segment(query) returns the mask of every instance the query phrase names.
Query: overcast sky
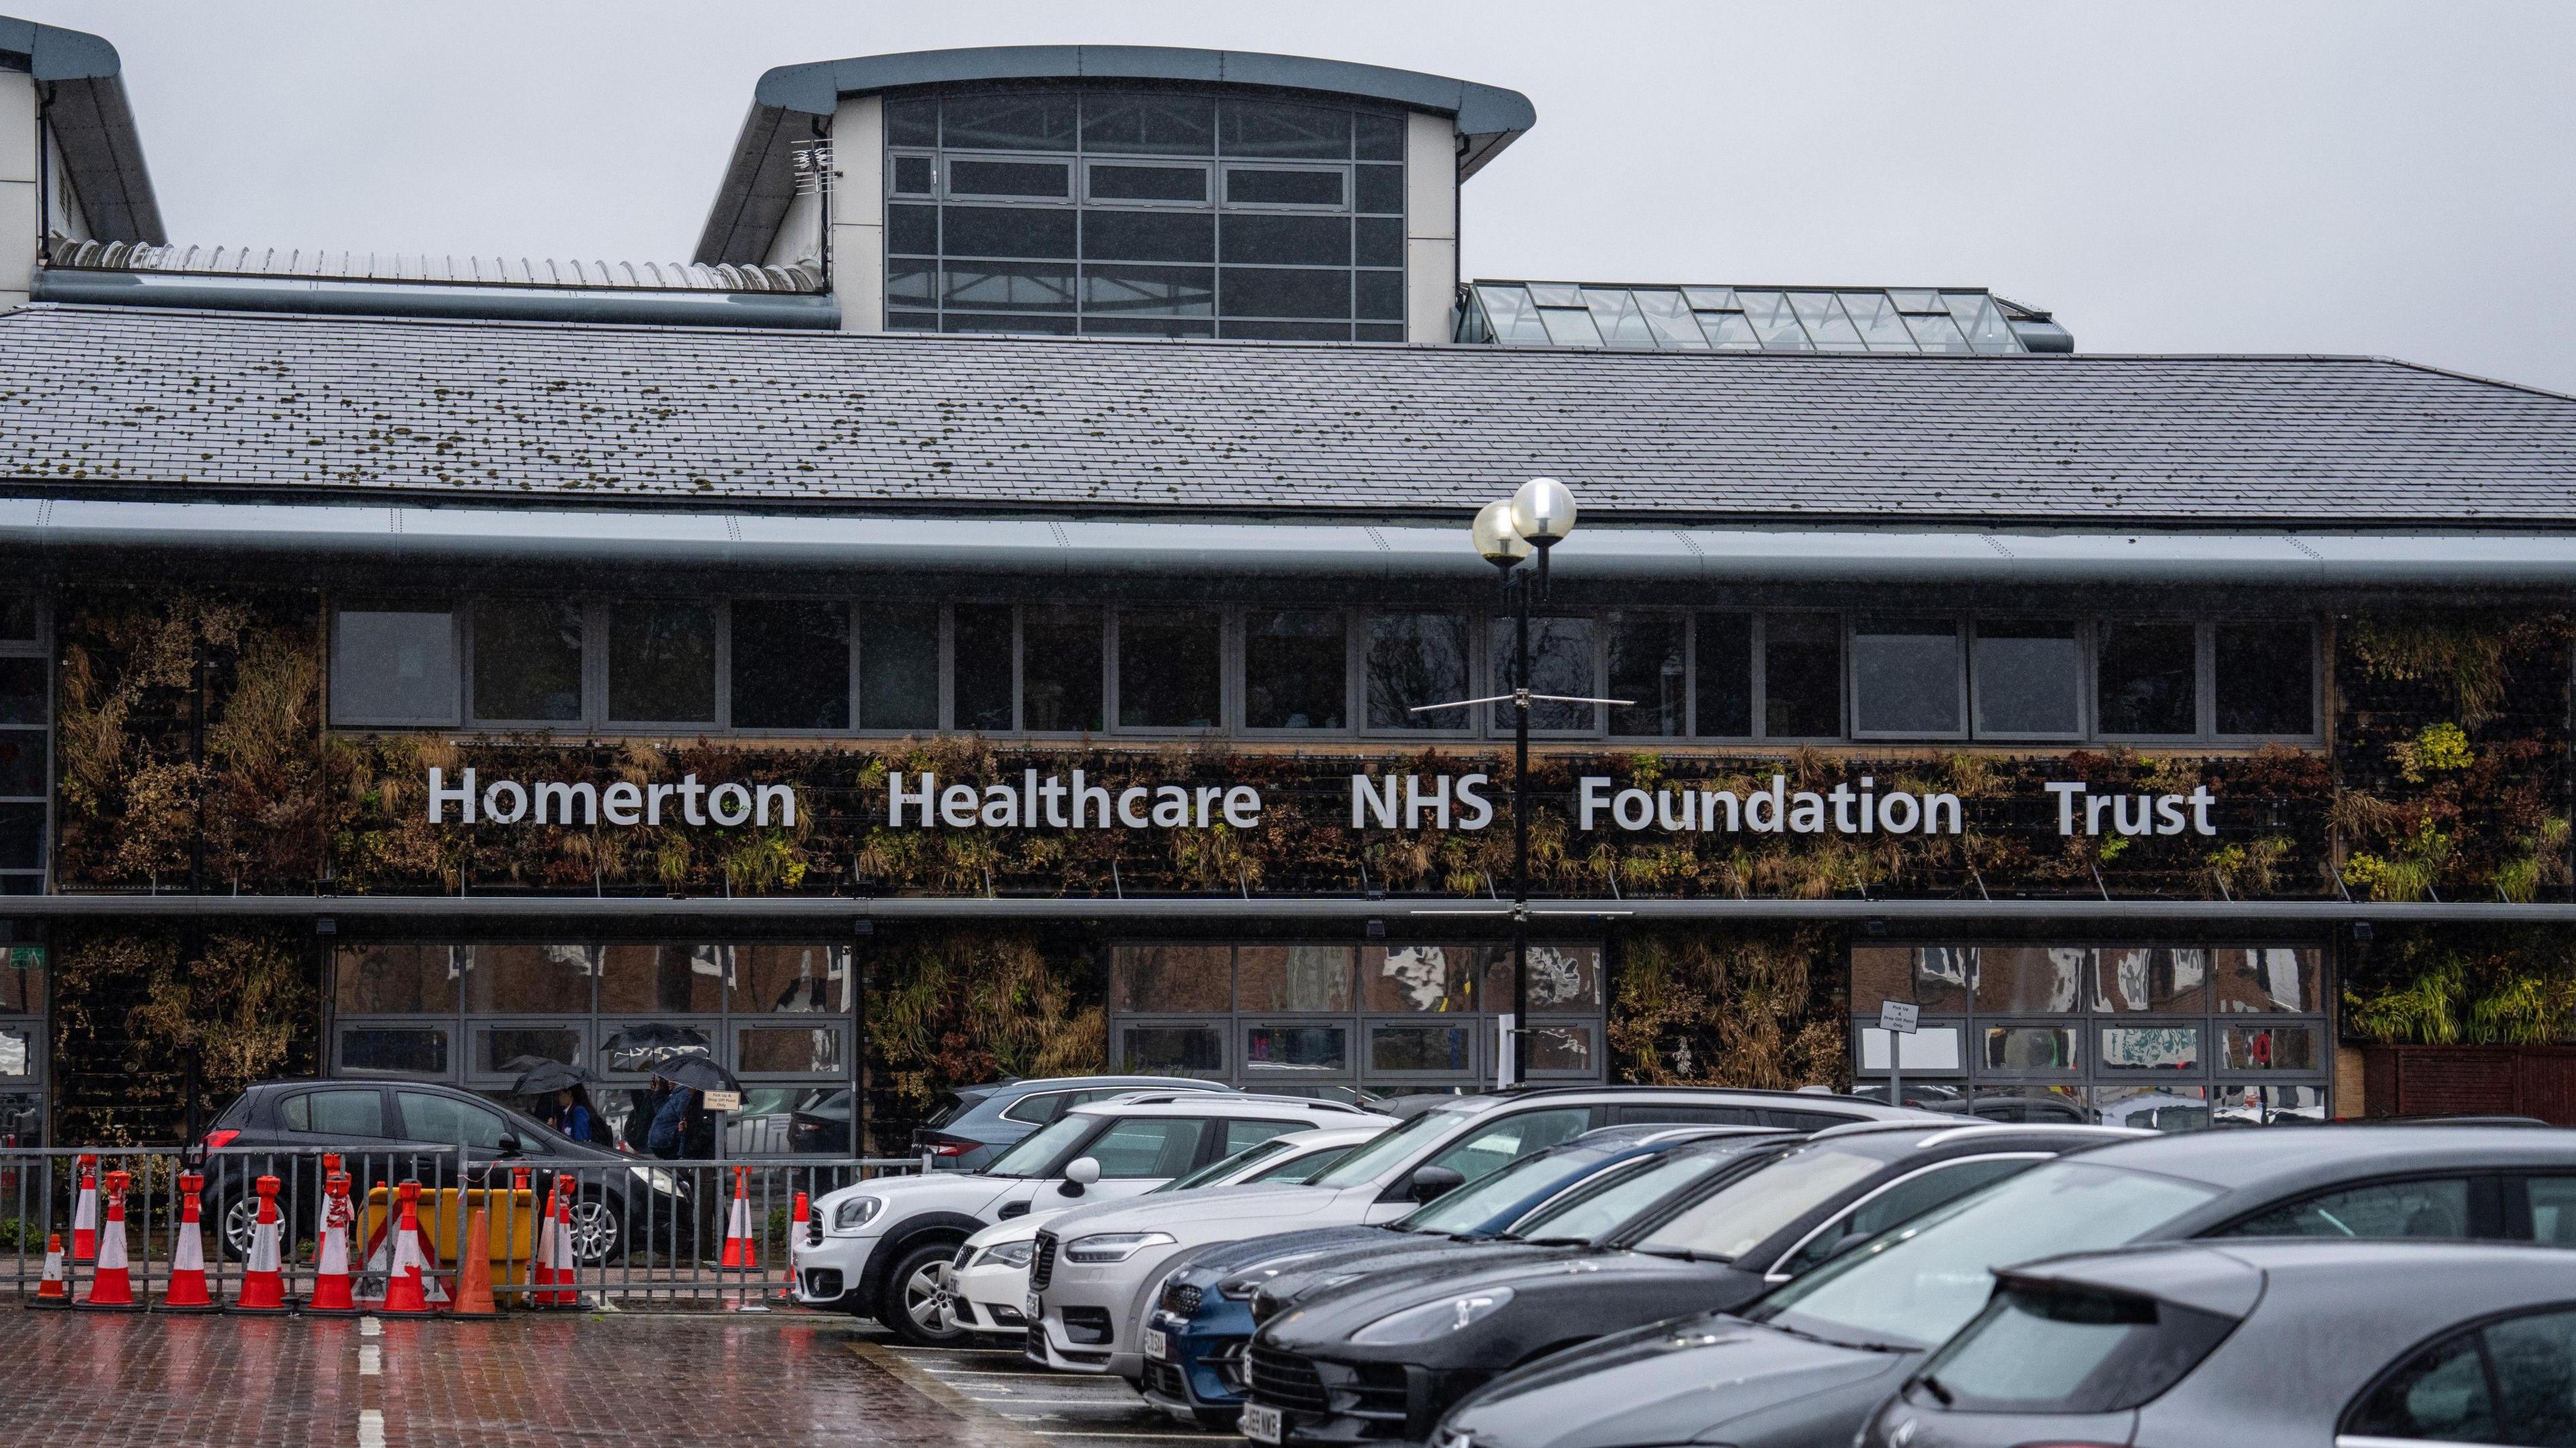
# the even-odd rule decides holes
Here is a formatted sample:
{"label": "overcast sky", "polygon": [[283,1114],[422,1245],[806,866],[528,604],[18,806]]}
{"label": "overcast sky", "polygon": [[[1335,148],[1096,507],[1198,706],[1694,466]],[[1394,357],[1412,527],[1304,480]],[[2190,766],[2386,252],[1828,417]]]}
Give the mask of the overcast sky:
{"label": "overcast sky", "polygon": [[640,260],[687,257],[757,76],[772,65],[923,48],[1086,41],[1276,50],[1445,73],[1525,91],[1540,123],[1467,186],[1463,242],[1468,275],[1650,281],[1981,285],[2057,312],[2084,351],[2375,353],[2576,393],[2576,3],[2208,2],[1930,3],[1325,0],[1163,3],[637,3],[204,4],[204,0],[17,0],[19,15],[103,33],[120,49],[168,228],[177,241]]}

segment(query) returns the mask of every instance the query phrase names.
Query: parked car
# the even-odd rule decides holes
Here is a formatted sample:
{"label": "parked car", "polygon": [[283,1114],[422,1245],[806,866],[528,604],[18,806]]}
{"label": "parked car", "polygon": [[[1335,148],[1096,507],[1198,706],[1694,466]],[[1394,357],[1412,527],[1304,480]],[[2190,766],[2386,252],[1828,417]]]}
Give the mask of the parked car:
{"label": "parked car", "polygon": [[[586,1266],[619,1259],[633,1235],[649,1229],[658,1244],[674,1235],[693,1242],[696,1222],[689,1185],[678,1173],[607,1148],[571,1139],[522,1113],[453,1086],[307,1078],[253,1084],[216,1116],[200,1144],[208,1154],[202,1210],[219,1250],[236,1261],[247,1257],[257,1205],[255,1181],[263,1173],[289,1180],[281,1208],[293,1215],[289,1239],[312,1233],[321,1205],[318,1153],[343,1153],[361,1210],[371,1188],[414,1177],[427,1186],[451,1184],[455,1153],[434,1151],[463,1145],[467,1183],[480,1185],[493,1165],[531,1167],[540,1204],[555,1170],[578,1172],[576,1195],[570,1209],[576,1261]],[[287,1164],[287,1154],[309,1159],[300,1169]]]}
{"label": "parked car", "polygon": [[933,1114],[911,1134],[912,1155],[929,1155],[940,1169],[981,1171],[1002,1152],[1034,1132],[1059,1120],[1070,1107],[1145,1089],[1231,1093],[1235,1089],[1223,1083],[1187,1078],[1134,1075],[1091,1076],[1029,1079],[1007,1078],[1000,1082],[961,1088],[942,1098]]}
{"label": "parked car", "polygon": [[1189,1253],[1160,1283],[1144,1322],[1142,1375],[1129,1381],[1147,1400],[1178,1419],[1216,1430],[1236,1427],[1248,1387],[1245,1353],[1254,1329],[1250,1300],[1265,1286],[1290,1275],[1325,1282],[1473,1249],[1488,1255],[1526,1245],[1523,1238],[1588,1237],[1692,1181],[1801,1138],[1773,1128],[1656,1125],[1605,1127],[1514,1163],[1389,1223],[1306,1230],[1218,1244]]}
{"label": "parked car", "polygon": [[790,1244],[798,1301],[874,1317],[898,1335],[920,1345],[954,1341],[965,1333],[943,1314],[941,1281],[964,1239],[999,1221],[1060,1203],[1134,1196],[1271,1136],[1332,1126],[1385,1127],[1393,1120],[1333,1101],[1193,1090],[1127,1091],[1117,1099],[1073,1106],[1005,1152],[982,1172],[937,1172],[873,1180],[828,1193],[813,1203],[807,1234]]}
{"label": "parked car", "polygon": [[[1028,1269],[1039,1225],[1063,1213],[1063,1208],[1035,1209],[977,1232],[958,1248],[943,1284],[945,1308],[953,1325],[968,1332],[1024,1335]],[[1379,1132],[1373,1127],[1336,1127],[1274,1136],[1154,1189],[1148,1196],[1237,1184],[1304,1183]]]}
{"label": "parked car", "polygon": [[2535,1238],[2534,1222],[2548,1221],[2553,1243],[2576,1243],[2576,1232],[2558,1232],[2555,1203],[2576,1194],[2576,1132],[2512,1127],[2407,1126],[2174,1134],[2128,1140],[2036,1167],[1950,1204],[1776,1289],[1741,1314],[1706,1314],[1664,1322],[1541,1359],[1468,1394],[1440,1424],[1433,1443],[1491,1448],[1608,1448],[1612,1445],[1721,1442],[1740,1448],[1846,1443],[1928,1354],[1985,1308],[1994,1268],[2051,1256],[2169,1239],[2307,1236],[2348,1238]]}
{"label": "parked car", "polygon": [[1682,1314],[1740,1308],[1765,1292],[1937,1206],[2060,1155],[2131,1135],[2101,1128],[1977,1123],[1934,1128],[1892,1123],[1839,1128],[1762,1153],[1743,1171],[1707,1178],[1654,1204],[1601,1238],[1503,1258],[1463,1251],[1337,1285],[1308,1267],[1256,1294],[1245,1431],[1258,1441],[1312,1443],[1426,1439],[1440,1415],[1465,1392],[1524,1362],[1602,1336]]}
{"label": "parked car", "polygon": [[2529,1246],[2305,1240],[2171,1245],[2065,1257],[2002,1271],[1986,1308],[1926,1362],[1873,1418],[1859,1448],[2013,1448],[2034,1442],[2404,1445],[2440,1442],[2547,1445],[2576,1440],[2576,1257]]}
{"label": "parked car", "polygon": [[1655,1123],[1820,1128],[1856,1121],[1895,1119],[1944,1124],[1949,1118],[1833,1096],[1693,1088],[1563,1087],[1452,1097],[1423,1111],[1304,1187],[1238,1188],[1070,1215],[1040,1232],[1031,1278],[1032,1294],[1044,1304],[1028,1334],[1028,1357],[1046,1367],[1134,1377],[1142,1373],[1141,1323],[1155,1284],[1182,1254],[1213,1243],[1289,1230],[1383,1222],[1530,1154],[1609,1124]]}

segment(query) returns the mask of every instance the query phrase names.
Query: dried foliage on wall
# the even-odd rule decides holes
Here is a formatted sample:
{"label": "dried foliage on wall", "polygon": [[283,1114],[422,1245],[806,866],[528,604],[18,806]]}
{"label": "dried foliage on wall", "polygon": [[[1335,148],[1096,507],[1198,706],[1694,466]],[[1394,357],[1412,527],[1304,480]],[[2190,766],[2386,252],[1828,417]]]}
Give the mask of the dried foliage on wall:
{"label": "dried foliage on wall", "polygon": [[317,1070],[318,995],[309,940],[283,927],[231,927],[205,934],[192,951],[189,933],[177,923],[140,928],[77,924],[58,929],[51,954],[57,1131],[62,1140],[93,1143],[174,1141],[180,1136],[186,1101],[186,1063],[193,1052],[199,1064],[200,1099],[209,1115],[253,1081]]}
{"label": "dried foliage on wall", "polygon": [[1029,1077],[1093,1073],[1104,1069],[1107,1035],[1096,954],[1079,934],[1015,930],[915,930],[869,946],[866,1041],[875,1150],[902,1150],[904,1125],[926,1116],[942,1091],[1012,1075]]}
{"label": "dried foliage on wall", "polygon": [[2382,929],[2366,953],[2348,967],[2344,985],[2344,1035],[2389,1044],[2544,1044],[2576,1037],[2576,943],[2543,926],[2450,926]]}

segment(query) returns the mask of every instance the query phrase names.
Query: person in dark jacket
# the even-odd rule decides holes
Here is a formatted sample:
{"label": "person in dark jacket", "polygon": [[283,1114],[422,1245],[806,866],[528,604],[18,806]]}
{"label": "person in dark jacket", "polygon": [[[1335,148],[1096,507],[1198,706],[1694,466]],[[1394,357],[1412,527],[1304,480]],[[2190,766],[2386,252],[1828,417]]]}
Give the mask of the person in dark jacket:
{"label": "person in dark jacket", "polygon": [[687,1144],[688,1122],[695,1109],[698,1092],[656,1078],[656,1089],[668,1089],[656,1106],[647,1135],[647,1152],[654,1157],[667,1160],[683,1157]]}
{"label": "person in dark jacket", "polygon": [[615,1146],[615,1140],[584,1086],[577,1084],[556,1094],[554,1106],[547,1118],[547,1124],[574,1140],[602,1146]]}

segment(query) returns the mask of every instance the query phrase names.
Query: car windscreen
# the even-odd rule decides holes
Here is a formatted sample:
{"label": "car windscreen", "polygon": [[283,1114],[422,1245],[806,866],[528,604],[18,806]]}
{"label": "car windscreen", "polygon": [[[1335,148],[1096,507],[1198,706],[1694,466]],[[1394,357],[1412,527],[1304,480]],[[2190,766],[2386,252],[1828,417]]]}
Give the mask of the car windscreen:
{"label": "car windscreen", "polygon": [[1437,1108],[1364,1142],[1331,1170],[1316,1179],[1314,1184],[1335,1189],[1371,1184],[1388,1169],[1409,1158],[1417,1148],[1440,1139],[1475,1118],[1473,1113]]}
{"label": "car windscreen", "polygon": [[1351,1148],[1344,1147],[1316,1151],[1262,1167],[1241,1179],[1242,1183],[1308,1184],[1349,1155]]}
{"label": "car windscreen", "polygon": [[1703,1199],[1682,1209],[1632,1243],[1636,1251],[1729,1262],[1798,1218],[1869,1178],[1888,1165],[1881,1154],[1828,1145],[1810,1145],[1792,1152],[1768,1166],[1718,1188]]}
{"label": "car windscreen", "polygon": [[1187,1190],[1232,1177],[1292,1150],[1283,1139],[1274,1137],[1260,1142],[1153,1189],[1157,1193]]}
{"label": "car windscreen", "polygon": [[2198,1364],[2237,1325],[2233,1318],[2140,1296],[2083,1287],[2029,1284],[2000,1287],[1985,1310],[1934,1356],[1908,1387],[1908,1398],[1966,1412],[2024,1414],[2096,1414],[2126,1411],[2159,1396]]}
{"label": "car windscreen", "polygon": [[2216,1187],[2078,1161],[2046,1164],[1961,1198],[1777,1290],[1746,1315],[1835,1341],[1926,1347],[1942,1342],[1977,1314],[1989,1300],[1993,1268],[2070,1252],[2100,1250],[2133,1242],[2218,1195]]}
{"label": "car windscreen", "polygon": [[1480,1234],[1502,1224],[1496,1221],[1519,1203],[1558,1189],[1599,1168],[1609,1153],[1590,1148],[1561,1152],[1545,1152],[1522,1159],[1444,1195],[1390,1224],[1399,1230],[1440,1234]]}
{"label": "car windscreen", "polygon": [[984,1170],[987,1175],[1013,1177],[1039,1176],[1064,1152],[1101,1124],[1102,1117],[1086,1113],[1066,1116],[1022,1139]]}
{"label": "car windscreen", "polygon": [[1714,1174],[1737,1167],[1745,1160],[1743,1151],[1678,1151],[1645,1158],[1585,1181],[1510,1225],[1505,1235],[1533,1239],[1596,1241],[1668,1196]]}

